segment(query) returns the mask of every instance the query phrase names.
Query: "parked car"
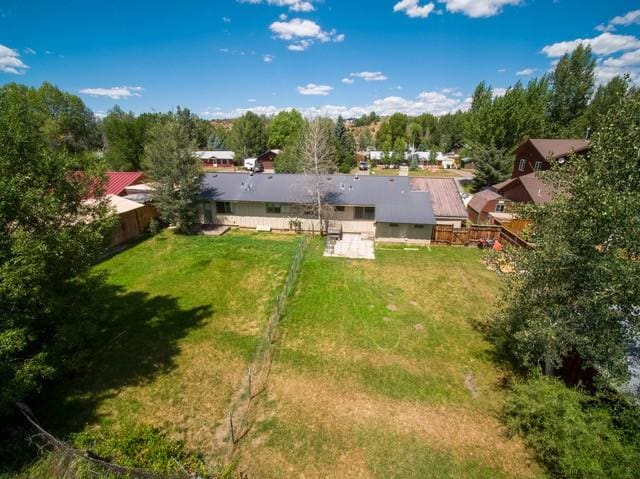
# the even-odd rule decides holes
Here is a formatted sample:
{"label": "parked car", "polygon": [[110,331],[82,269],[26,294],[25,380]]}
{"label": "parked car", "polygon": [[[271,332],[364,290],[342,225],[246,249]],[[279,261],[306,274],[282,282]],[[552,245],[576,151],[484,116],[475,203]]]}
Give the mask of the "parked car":
{"label": "parked car", "polygon": [[365,161],[361,161],[358,167],[360,171],[364,171],[368,170],[368,163]]}

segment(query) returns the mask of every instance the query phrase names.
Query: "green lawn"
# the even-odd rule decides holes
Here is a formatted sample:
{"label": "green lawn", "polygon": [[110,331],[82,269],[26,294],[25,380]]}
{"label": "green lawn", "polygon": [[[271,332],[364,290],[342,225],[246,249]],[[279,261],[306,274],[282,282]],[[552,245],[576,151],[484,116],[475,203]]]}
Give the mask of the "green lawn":
{"label": "green lawn", "polygon": [[[417,477],[540,477],[542,473],[519,440],[507,438],[498,417],[504,397],[498,383],[505,374],[493,364],[490,347],[471,325],[491,310],[499,283],[494,273],[487,270],[477,249],[378,247],[375,262],[322,257],[322,242],[318,237],[311,242],[281,328],[267,390],[257,398],[250,416],[256,420],[234,455],[239,469],[254,477]],[[188,451],[199,455],[211,467],[224,461],[220,432],[232,397],[241,385],[269,313],[292,260],[299,240],[297,236],[233,232],[221,237],[184,237],[166,231],[103,262],[94,269],[107,277],[107,286],[95,291],[96,324],[102,325],[93,351],[86,358],[86,373],[62,384],[36,408],[43,423],[61,435],[82,431],[118,431],[133,425],[154,426],[169,439],[183,441]]]}
{"label": "green lawn", "polygon": [[498,416],[503,397],[498,385],[503,374],[491,361],[490,347],[472,327],[471,322],[486,315],[493,303],[498,283],[495,274],[486,269],[476,249],[434,248],[409,251],[399,248],[378,248],[376,261],[354,261],[322,257],[320,242],[315,242],[304,262],[296,291],[281,327],[282,339],[278,346],[268,392],[260,401],[257,425],[243,444],[240,454],[242,467],[256,477],[475,477],[533,477],[541,473],[519,440],[506,438]]}
{"label": "green lawn", "polygon": [[90,356],[86,374],[69,383],[61,384],[55,398],[46,400],[47,424],[61,434],[80,431],[86,428],[123,427],[129,424],[156,426],[171,439],[184,441],[188,449],[200,453],[213,464],[219,459],[216,428],[224,421],[231,397],[244,377],[271,308],[274,295],[279,291],[296,249],[298,238],[291,236],[233,232],[221,237],[187,237],[164,232],[105,261],[95,268],[96,272],[107,276],[108,287],[96,292],[95,304],[96,314],[104,326]]}

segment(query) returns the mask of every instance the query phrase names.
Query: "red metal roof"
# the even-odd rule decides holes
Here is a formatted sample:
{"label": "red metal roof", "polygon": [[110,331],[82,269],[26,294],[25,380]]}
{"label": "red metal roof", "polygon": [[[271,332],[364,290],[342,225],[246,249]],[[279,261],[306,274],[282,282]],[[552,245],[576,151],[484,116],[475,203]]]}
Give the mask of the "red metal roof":
{"label": "red metal roof", "polygon": [[107,184],[104,192],[105,196],[110,194],[117,195],[121,195],[124,191],[126,187],[142,182],[144,178],[144,174],[141,172],[107,172]]}

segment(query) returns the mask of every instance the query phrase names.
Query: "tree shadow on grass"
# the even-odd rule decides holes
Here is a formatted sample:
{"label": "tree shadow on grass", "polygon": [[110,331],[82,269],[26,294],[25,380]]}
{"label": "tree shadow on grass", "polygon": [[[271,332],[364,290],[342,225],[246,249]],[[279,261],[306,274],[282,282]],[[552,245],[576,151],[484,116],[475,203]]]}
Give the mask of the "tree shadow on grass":
{"label": "tree shadow on grass", "polygon": [[73,372],[67,374],[34,404],[33,408],[45,427],[49,427],[62,436],[82,429],[84,425],[101,421],[97,410],[103,402],[115,396],[122,387],[143,384],[176,368],[175,358],[180,352],[179,341],[187,335],[189,331],[200,326],[203,320],[214,313],[210,305],[183,310],[178,303],[178,299],[167,295],[153,296],[143,292],[127,291],[122,287],[108,284],[101,278],[95,278],[89,296],[82,298],[71,309],[87,317],[90,340],[74,356]]}

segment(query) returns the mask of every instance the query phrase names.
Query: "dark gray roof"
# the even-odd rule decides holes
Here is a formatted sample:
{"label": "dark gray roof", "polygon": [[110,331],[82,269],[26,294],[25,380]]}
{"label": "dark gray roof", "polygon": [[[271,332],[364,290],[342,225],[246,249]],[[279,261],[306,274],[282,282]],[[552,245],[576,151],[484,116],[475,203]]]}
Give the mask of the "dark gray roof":
{"label": "dark gray roof", "polygon": [[[338,175],[321,176],[322,189],[328,204],[340,206],[374,206],[376,210],[376,221],[383,222],[425,224],[436,224],[429,192],[412,192],[408,177],[386,177]],[[202,198],[217,201],[248,202],[263,202],[301,204],[308,203],[315,183],[313,177],[300,174],[263,174],[209,173],[204,175]]]}

